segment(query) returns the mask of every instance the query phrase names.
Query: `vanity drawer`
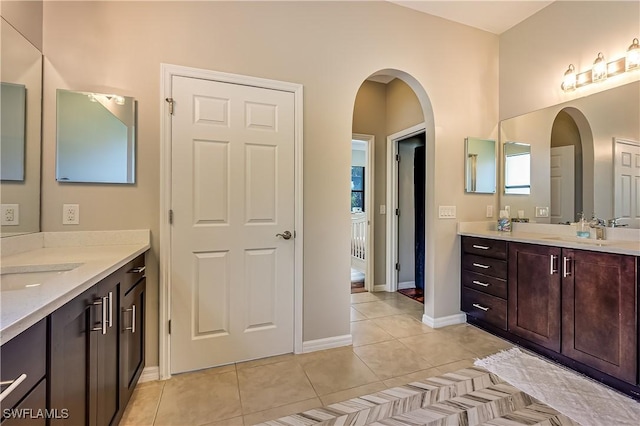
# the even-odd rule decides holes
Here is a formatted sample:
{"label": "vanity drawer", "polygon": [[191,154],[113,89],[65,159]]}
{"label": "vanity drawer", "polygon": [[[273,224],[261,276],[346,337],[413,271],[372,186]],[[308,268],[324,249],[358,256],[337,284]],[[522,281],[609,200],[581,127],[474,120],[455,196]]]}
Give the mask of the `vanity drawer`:
{"label": "vanity drawer", "polygon": [[508,274],[507,261],[467,254],[464,254],[462,260],[462,268],[465,270],[506,280]]}
{"label": "vanity drawer", "polygon": [[462,246],[463,252],[471,254],[495,258],[505,260],[507,259],[507,242],[505,241],[482,238],[475,237],[463,236],[462,239]]}
{"label": "vanity drawer", "polygon": [[462,310],[472,316],[507,331],[507,304],[506,300],[497,297],[473,290],[469,288],[463,287],[462,292]]}
{"label": "vanity drawer", "polygon": [[125,265],[121,269],[124,275],[121,291],[123,295],[127,293],[133,286],[146,276],[145,273],[145,255],[141,254],[136,258]]}
{"label": "vanity drawer", "polygon": [[[46,331],[46,318],[38,322],[0,347],[1,371],[0,376],[2,382],[19,380],[23,374],[27,376],[2,401],[2,408],[12,408],[46,375],[46,346],[47,342]],[[2,387],[2,392],[7,389],[8,385]]]}
{"label": "vanity drawer", "polygon": [[462,282],[463,286],[505,299],[507,298],[507,282],[506,280],[472,272],[462,269]]}

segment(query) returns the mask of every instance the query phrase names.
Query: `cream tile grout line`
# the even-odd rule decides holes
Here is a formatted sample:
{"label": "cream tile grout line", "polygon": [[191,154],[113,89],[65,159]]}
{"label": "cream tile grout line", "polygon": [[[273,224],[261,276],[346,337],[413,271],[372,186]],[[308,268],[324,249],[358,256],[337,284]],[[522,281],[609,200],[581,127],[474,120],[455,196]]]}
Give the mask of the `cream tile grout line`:
{"label": "cream tile grout line", "polygon": [[157,401],[156,404],[155,410],[152,422],[152,425],[155,425],[157,418],[158,413],[160,405],[164,391],[164,388],[166,384],[166,380],[162,382],[161,391]]}

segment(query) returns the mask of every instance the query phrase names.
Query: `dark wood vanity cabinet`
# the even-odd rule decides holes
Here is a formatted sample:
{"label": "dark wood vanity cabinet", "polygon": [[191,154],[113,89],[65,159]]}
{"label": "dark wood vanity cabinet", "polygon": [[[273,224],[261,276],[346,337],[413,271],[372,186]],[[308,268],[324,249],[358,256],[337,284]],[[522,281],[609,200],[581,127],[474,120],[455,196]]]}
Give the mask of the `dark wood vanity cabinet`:
{"label": "dark wood vanity cabinet", "polygon": [[561,346],[561,290],[559,265],[561,252],[560,248],[548,246],[516,243],[509,243],[509,265],[508,284],[509,288],[508,309],[508,328],[509,332],[556,352],[560,352]]}
{"label": "dark wood vanity cabinet", "polygon": [[[49,396],[51,409],[67,410],[68,416],[50,420],[51,425],[76,425],[103,426],[118,424],[144,365],[144,254],[121,268],[50,315],[50,347]],[[126,274],[137,266],[140,272]],[[135,334],[131,329],[135,313]]]}
{"label": "dark wood vanity cabinet", "polygon": [[72,425],[83,424],[101,426],[115,424],[120,410],[119,384],[119,304],[120,274],[114,273],[51,314],[51,347],[50,394],[51,408],[60,410],[68,409],[68,417],[52,419],[51,424]]}
{"label": "dark wood vanity cabinet", "polygon": [[145,329],[144,325],[146,285],[144,257],[140,256],[123,268],[125,275],[122,289],[121,304],[120,351],[120,400],[122,408],[126,406],[145,366]]}
{"label": "dark wood vanity cabinet", "polygon": [[472,237],[463,237],[462,244],[463,249],[461,274],[462,280],[461,300],[462,310],[477,319],[502,329],[507,330],[507,261],[506,242]]}
{"label": "dark wood vanity cabinet", "polygon": [[631,256],[567,249],[562,250],[563,263],[567,269],[563,270],[562,289],[562,354],[612,376],[632,384],[638,383],[638,350],[636,258]]}
{"label": "dark wood vanity cabinet", "polygon": [[[601,381],[636,398],[640,398],[640,335],[638,258],[634,256],[496,240],[462,236],[461,310],[468,314],[467,321]],[[499,305],[489,306],[490,302],[505,297],[507,326],[495,320],[503,315]],[[503,279],[499,278],[502,264],[491,263],[501,259],[504,245],[505,263],[508,273]],[[494,318],[487,316],[493,310]]]}

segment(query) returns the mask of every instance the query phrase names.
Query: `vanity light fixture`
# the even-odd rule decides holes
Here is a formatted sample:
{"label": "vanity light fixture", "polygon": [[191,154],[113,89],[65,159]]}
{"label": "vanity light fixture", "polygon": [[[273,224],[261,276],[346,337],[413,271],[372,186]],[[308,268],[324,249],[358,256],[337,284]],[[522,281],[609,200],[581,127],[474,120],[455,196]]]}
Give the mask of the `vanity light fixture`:
{"label": "vanity light fixture", "polygon": [[570,64],[567,70],[564,75],[564,79],[562,85],[562,89],[566,92],[575,90],[576,86],[576,77],[574,65]]}
{"label": "vanity light fixture", "polygon": [[89,93],[87,96],[91,102],[98,102],[102,101],[104,103],[112,101],[119,105],[125,105],[125,100],[124,96],[116,95],[110,95],[112,94],[107,95],[103,94]]}
{"label": "vanity light fixture", "polygon": [[607,77],[607,63],[605,62],[604,55],[600,51],[593,65],[592,72],[592,81],[597,82],[604,81]]}
{"label": "vanity light fixture", "polygon": [[640,70],[640,45],[638,38],[634,38],[632,43],[627,50],[626,56],[607,63],[602,52],[599,52],[593,65],[592,69],[577,74],[572,63],[565,73],[561,87],[564,92],[569,92],[592,83],[604,81],[606,79],[629,71]]}
{"label": "vanity light fixture", "polygon": [[640,68],[640,44],[638,38],[634,38],[632,43],[630,47],[628,48],[626,56],[626,71],[636,70]]}

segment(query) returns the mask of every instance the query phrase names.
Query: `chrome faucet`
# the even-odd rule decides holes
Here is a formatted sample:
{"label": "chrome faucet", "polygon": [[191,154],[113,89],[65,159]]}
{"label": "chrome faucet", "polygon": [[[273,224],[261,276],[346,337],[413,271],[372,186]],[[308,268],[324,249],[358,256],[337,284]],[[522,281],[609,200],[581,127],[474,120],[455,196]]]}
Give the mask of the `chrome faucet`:
{"label": "chrome faucet", "polygon": [[623,219],[619,217],[617,218],[615,218],[607,220],[607,226],[612,228],[619,227],[626,227],[630,225],[627,223],[623,224],[619,223],[619,220]]}
{"label": "chrome faucet", "polygon": [[597,217],[596,218],[595,213],[589,223],[590,227],[595,229],[596,233],[596,239],[599,240],[605,240],[606,236],[605,231],[606,223],[604,220]]}

